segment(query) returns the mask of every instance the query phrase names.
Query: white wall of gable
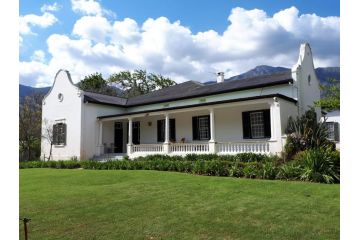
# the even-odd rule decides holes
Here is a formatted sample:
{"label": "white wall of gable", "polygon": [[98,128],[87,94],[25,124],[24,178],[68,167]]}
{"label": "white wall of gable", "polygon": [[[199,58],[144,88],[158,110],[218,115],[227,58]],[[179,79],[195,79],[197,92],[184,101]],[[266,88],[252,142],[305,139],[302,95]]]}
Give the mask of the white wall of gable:
{"label": "white wall of gable", "polygon": [[[301,45],[300,50],[299,58],[297,64],[293,66],[292,71],[292,76],[295,81],[294,84],[298,88],[299,96],[298,102],[299,106],[299,110],[300,114],[302,114],[309,109],[309,106],[314,106],[314,101],[318,101],[320,98],[320,94],[319,81],[316,75],[313,60],[312,52],[310,47],[307,43]],[[316,107],[317,117],[319,121],[320,115],[320,109]],[[310,83],[308,80],[310,77]]]}
{"label": "white wall of gable", "polygon": [[[67,71],[60,70],[56,76],[52,87],[48,94],[44,98],[42,108],[42,126],[43,136],[45,133],[45,123],[52,129],[52,125],[58,121],[64,121],[67,125],[67,131],[66,146],[53,146],[52,155],[54,160],[67,159],[74,157],[80,158],[81,144],[81,113],[82,97],[78,89],[72,82]],[[50,147],[49,142],[43,138],[41,144],[42,157],[44,154],[48,158]],[[61,102],[58,97],[60,93],[64,96]]]}

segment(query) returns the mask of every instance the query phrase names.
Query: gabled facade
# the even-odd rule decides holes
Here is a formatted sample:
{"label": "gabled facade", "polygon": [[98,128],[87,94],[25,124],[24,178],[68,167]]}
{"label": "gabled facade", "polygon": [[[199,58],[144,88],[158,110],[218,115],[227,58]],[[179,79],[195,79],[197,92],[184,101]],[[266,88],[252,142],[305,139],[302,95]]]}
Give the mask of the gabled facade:
{"label": "gabled facade", "polygon": [[[82,91],[73,84],[69,72],[61,70],[56,74],[53,86],[43,101],[43,131],[52,128],[54,134],[53,138],[55,144],[52,149],[52,158],[56,160],[76,158],[81,159],[104,158],[114,158],[127,155],[131,158],[153,154],[185,155],[191,153],[202,153],[235,154],[241,152],[253,152],[271,154],[277,154],[282,151],[285,140],[284,130],[289,117],[301,114],[320,97],[319,82],[315,74],[311,49],[309,44],[301,44],[299,58],[291,71],[246,79],[231,81],[224,81],[220,78],[217,83],[206,85],[198,82],[190,81],[149,93],[144,95],[126,99]],[[45,156],[49,155],[50,148],[49,141],[42,139],[42,151]],[[317,109],[319,118],[320,109]]]}

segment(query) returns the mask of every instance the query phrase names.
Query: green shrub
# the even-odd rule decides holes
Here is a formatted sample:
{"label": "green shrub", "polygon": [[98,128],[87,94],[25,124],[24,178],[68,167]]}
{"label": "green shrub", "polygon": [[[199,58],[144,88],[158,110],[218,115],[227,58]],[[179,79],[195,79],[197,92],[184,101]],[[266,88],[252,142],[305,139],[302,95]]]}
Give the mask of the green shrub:
{"label": "green shrub", "polygon": [[229,174],[229,166],[228,162],[215,160],[211,160],[213,161],[206,161],[205,164],[205,171],[206,175],[213,176],[228,176]]}
{"label": "green shrub", "polygon": [[263,179],[268,179],[272,180],[275,179],[278,173],[278,169],[273,161],[266,161],[268,162],[263,163],[261,167],[258,171],[258,177],[262,178]]}
{"label": "green shrub", "polygon": [[248,162],[250,163],[246,163],[243,169],[243,175],[247,178],[256,178],[259,172],[259,170],[258,163],[256,162]]}
{"label": "green shrub", "polygon": [[187,154],[184,158],[185,160],[190,161],[196,161],[200,160],[205,161],[209,161],[218,159],[219,156],[216,154]]}
{"label": "green shrub", "polygon": [[263,154],[249,153],[240,153],[236,155],[235,158],[236,161],[245,162],[260,162],[264,161],[267,157],[267,156]]}
{"label": "green shrub", "polygon": [[280,167],[277,175],[277,179],[294,180],[299,180],[302,173],[302,169],[301,166],[294,162],[288,162]]}
{"label": "green shrub", "polygon": [[192,173],[196,174],[200,174],[201,175],[206,173],[206,162],[204,161],[198,160],[200,161],[195,161],[193,164]]}
{"label": "green shrub", "polygon": [[327,128],[324,122],[318,122],[317,120],[316,113],[314,108],[310,108],[301,116],[294,119],[291,116],[288,120],[288,124],[285,131],[287,135],[286,143],[284,147],[284,153],[283,155],[286,160],[291,160],[296,153],[309,149],[328,148],[335,149],[335,144],[328,139],[328,133]]}
{"label": "green shrub", "polygon": [[302,153],[297,155],[296,159],[303,169],[301,176],[301,180],[308,181],[328,183],[338,183],[340,180],[340,169],[338,166],[338,155],[329,149],[317,148],[319,149],[311,149],[307,150]]}
{"label": "green shrub", "polygon": [[237,162],[233,164],[232,164],[229,169],[229,176],[234,177],[242,177],[244,176],[243,169],[244,168],[243,163]]}

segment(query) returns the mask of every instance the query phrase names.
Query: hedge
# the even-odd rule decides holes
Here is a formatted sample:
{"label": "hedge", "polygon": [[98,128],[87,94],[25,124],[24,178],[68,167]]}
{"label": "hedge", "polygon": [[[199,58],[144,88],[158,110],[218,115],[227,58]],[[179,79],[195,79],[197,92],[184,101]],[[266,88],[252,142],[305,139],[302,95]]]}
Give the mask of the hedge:
{"label": "hedge", "polygon": [[[20,168],[43,168],[72,169],[79,168],[101,170],[148,170],[167,171],[182,172],[202,175],[215,176],[246,177],[244,178],[295,180],[331,183],[339,183],[339,166],[340,158],[339,153],[320,150],[310,150],[309,152],[305,151],[299,154],[296,160],[290,162],[284,163],[278,157],[251,153],[245,153],[234,155],[222,155],[208,154],[199,155],[191,154],[184,157],[178,156],[154,155],[143,157],[139,157],[132,160],[126,159],[119,161],[110,161],[102,162],[90,160],[84,161],[68,160],[70,161],[42,161],[20,162]],[[311,177],[320,174],[320,169],[314,169],[312,174],[309,170],[308,162],[313,161],[318,162],[317,158],[324,154],[325,152],[328,159],[325,161],[336,167],[330,168],[330,176],[326,167],[323,177]],[[304,155],[306,161],[302,160]]]}

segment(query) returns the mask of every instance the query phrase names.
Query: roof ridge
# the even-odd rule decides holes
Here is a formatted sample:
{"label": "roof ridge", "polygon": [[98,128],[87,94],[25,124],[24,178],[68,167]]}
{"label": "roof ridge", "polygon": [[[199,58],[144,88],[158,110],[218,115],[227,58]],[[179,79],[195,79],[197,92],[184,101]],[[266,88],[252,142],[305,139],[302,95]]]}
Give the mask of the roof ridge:
{"label": "roof ridge", "polygon": [[174,85],[169,86],[164,88],[159,89],[143,94],[127,98],[129,101],[129,99],[133,99],[138,97],[143,96],[150,94],[157,93],[160,91],[165,90],[167,90],[174,87],[187,83],[195,83],[196,85],[205,86],[199,82],[191,80],[188,80],[190,81],[186,81],[178,84],[177,83]]}
{"label": "roof ridge", "polygon": [[126,100],[129,98],[116,96],[105,94],[100,93],[96,92],[88,91],[81,90],[85,93],[88,93],[100,95],[110,97],[118,98],[122,99],[126,99]]}

